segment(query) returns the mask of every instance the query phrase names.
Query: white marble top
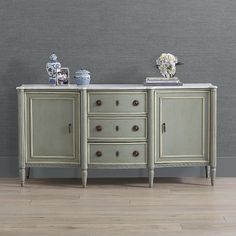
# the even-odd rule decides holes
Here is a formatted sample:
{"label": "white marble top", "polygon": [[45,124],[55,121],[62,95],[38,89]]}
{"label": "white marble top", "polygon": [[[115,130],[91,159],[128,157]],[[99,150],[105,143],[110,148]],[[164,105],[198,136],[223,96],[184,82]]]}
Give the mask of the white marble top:
{"label": "white marble top", "polygon": [[22,85],[16,88],[16,89],[21,90],[41,90],[45,89],[60,90],[79,90],[108,89],[141,89],[183,89],[200,88],[204,89],[209,88],[217,88],[217,86],[215,86],[210,83],[185,83],[181,86],[148,86],[141,84],[94,84],[79,86],[75,84],[65,85],[56,86],[47,84],[30,84]]}

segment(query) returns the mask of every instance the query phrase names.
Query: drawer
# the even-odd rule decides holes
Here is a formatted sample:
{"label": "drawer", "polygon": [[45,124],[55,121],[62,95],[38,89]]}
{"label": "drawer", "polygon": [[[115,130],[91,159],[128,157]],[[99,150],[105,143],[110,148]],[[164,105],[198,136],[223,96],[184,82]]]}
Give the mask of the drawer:
{"label": "drawer", "polygon": [[127,114],[136,113],[146,113],[147,111],[146,98],[146,92],[89,92],[88,95],[88,102],[89,106],[88,110],[89,114],[93,114],[93,113],[97,114],[108,113],[112,114],[113,113],[117,114],[118,113],[129,113]]}
{"label": "drawer", "polygon": [[101,143],[97,143],[95,144],[89,144],[88,149],[89,164],[143,164],[147,163],[147,158],[146,143],[130,144],[113,144],[109,143],[107,144]]}
{"label": "drawer", "polygon": [[96,139],[109,140],[114,139],[119,140],[117,139],[123,140],[127,139],[138,140],[146,140],[146,117],[137,117],[127,118],[123,117],[117,118],[105,118],[89,117],[88,124],[88,138],[91,139]]}

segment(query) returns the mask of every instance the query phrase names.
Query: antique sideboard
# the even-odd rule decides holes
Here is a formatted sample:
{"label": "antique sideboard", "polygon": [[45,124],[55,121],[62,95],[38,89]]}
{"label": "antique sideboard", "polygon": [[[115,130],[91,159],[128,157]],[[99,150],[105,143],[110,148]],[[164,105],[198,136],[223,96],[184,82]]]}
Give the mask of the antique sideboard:
{"label": "antique sideboard", "polygon": [[139,84],[93,84],[85,86],[70,85],[66,86],[34,85],[24,85],[17,87],[18,99],[19,142],[19,170],[22,187],[25,182],[26,168],[35,167],[78,167],[81,171],[83,188],[87,185],[88,169],[99,168],[119,169],[124,168],[147,168],[149,175],[149,186],[153,187],[154,169],[162,167],[177,167],[200,166],[205,167],[207,176],[211,176],[211,184],[214,185],[216,168],[217,94],[217,87],[209,83],[183,84],[183,86],[146,86]]}

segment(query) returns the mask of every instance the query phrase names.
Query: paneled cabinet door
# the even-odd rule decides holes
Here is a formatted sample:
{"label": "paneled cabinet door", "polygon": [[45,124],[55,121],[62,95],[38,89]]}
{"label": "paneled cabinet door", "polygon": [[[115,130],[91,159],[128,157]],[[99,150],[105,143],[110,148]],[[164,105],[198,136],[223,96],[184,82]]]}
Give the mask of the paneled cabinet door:
{"label": "paneled cabinet door", "polygon": [[209,91],[204,91],[194,92],[180,91],[174,92],[172,89],[172,92],[168,92],[156,91],[155,97],[156,101],[155,125],[155,143],[156,141],[155,162],[203,161],[208,161],[209,155],[209,124],[208,120],[209,116]]}
{"label": "paneled cabinet door", "polygon": [[27,162],[54,163],[52,162],[61,163],[74,163],[79,162],[79,128],[77,124],[79,124],[79,116],[78,112],[79,104],[79,95],[71,93],[65,94],[56,93],[52,94],[48,93],[28,93],[26,96],[27,101],[26,105],[27,133]]}

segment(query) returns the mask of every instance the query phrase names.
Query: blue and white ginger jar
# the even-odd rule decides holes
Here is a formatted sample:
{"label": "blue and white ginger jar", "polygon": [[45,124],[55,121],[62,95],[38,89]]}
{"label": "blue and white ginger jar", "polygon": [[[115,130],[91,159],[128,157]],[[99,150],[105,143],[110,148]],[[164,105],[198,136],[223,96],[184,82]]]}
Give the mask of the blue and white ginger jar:
{"label": "blue and white ginger jar", "polygon": [[49,76],[49,84],[56,85],[57,83],[57,75],[60,70],[61,66],[61,63],[57,61],[57,57],[55,53],[54,53],[49,57],[49,61],[46,65],[46,70]]}
{"label": "blue and white ginger jar", "polygon": [[84,69],[81,69],[75,72],[75,74],[74,78],[75,78],[77,86],[78,85],[86,85],[90,84],[90,80],[91,80],[90,76],[90,72],[89,71]]}

